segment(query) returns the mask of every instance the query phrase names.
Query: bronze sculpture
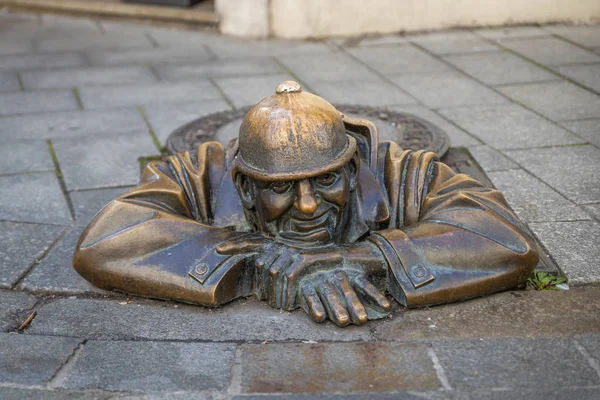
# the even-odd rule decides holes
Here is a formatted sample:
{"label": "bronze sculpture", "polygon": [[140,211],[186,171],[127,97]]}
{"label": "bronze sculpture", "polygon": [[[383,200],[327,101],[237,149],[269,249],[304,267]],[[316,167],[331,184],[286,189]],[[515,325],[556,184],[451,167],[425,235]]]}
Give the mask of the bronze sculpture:
{"label": "bronze sculpture", "polygon": [[149,297],[174,300],[208,306],[221,305],[239,297],[255,294],[275,307],[290,310],[301,307],[318,323],[328,319],[340,326],[358,324],[387,315],[391,307],[385,291],[405,307],[418,307],[462,300],[515,287],[527,279],[539,258],[515,214],[509,209],[501,193],[453,171],[429,152],[404,150],[392,142],[378,142],[376,127],[370,121],[345,117],[324,99],[303,91],[296,82],[282,82],[272,96],[267,97],[248,112],[240,129],[239,137],[225,148],[217,142],[204,143],[196,153],[179,153],[162,162],[151,162],[145,169],[139,185],[107,205],[81,235],[72,265],[82,276],[98,286]]}

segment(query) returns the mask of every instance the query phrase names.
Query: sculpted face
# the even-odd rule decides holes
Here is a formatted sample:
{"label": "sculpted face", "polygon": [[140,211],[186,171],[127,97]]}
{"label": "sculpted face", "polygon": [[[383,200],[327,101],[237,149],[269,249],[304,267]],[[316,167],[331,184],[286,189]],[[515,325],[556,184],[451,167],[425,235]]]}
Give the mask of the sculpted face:
{"label": "sculpted face", "polygon": [[[238,189],[245,205],[251,205],[256,229],[291,245],[301,247],[324,245],[333,243],[339,238],[347,220],[347,206],[351,193],[356,188],[356,169],[354,160],[338,170],[304,179],[283,181],[263,181],[242,176],[243,183],[238,178]],[[246,203],[244,197],[252,202]]]}

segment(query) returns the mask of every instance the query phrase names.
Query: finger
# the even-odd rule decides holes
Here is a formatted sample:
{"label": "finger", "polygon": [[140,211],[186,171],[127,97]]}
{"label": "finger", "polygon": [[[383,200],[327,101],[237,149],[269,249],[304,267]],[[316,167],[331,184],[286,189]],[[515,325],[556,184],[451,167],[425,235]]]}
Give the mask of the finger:
{"label": "finger", "polygon": [[277,260],[280,255],[277,247],[272,244],[269,244],[262,255],[259,256],[255,261],[256,270],[255,271],[257,287],[257,297],[261,300],[269,299],[270,287],[270,281],[268,271],[271,265]]}
{"label": "finger", "polygon": [[296,295],[296,285],[297,279],[300,273],[306,266],[306,257],[299,255],[295,255],[293,261],[293,263],[284,271],[280,274],[283,289],[282,302],[282,307],[287,310],[290,310],[295,305]]}
{"label": "finger", "polygon": [[271,264],[279,255],[277,248],[273,245],[269,245],[261,255],[257,257],[255,261],[255,265],[260,275],[262,275],[266,266],[267,270]]}
{"label": "finger", "polygon": [[377,306],[384,311],[389,311],[391,308],[391,304],[389,300],[373,285],[363,276],[360,276],[354,279],[354,287],[358,292]]}
{"label": "finger", "polygon": [[346,274],[342,271],[337,271],[335,275],[337,283],[345,298],[347,306],[347,311],[349,312],[352,323],[359,325],[366,323],[369,317],[365,308],[355,292],[352,288]]}
{"label": "finger", "polygon": [[306,284],[308,285],[304,285],[302,290],[305,303],[305,312],[307,312],[315,322],[325,322],[327,315],[325,309],[314,288],[311,284]]}
{"label": "finger", "polygon": [[236,240],[219,244],[216,248],[216,251],[220,254],[225,255],[229,255],[237,253],[252,252],[264,243],[264,238],[243,238],[245,239]]}
{"label": "finger", "polygon": [[282,291],[281,284],[278,279],[280,272],[284,270],[293,261],[287,251],[284,251],[271,265],[268,270],[268,274],[271,280],[271,293],[270,300],[277,308],[281,308],[281,295]]}
{"label": "finger", "polygon": [[337,325],[340,326],[346,326],[350,322],[350,318],[345,308],[342,304],[333,286],[329,283],[321,283],[318,287],[318,293],[321,301],[325,306],[329,319]]}

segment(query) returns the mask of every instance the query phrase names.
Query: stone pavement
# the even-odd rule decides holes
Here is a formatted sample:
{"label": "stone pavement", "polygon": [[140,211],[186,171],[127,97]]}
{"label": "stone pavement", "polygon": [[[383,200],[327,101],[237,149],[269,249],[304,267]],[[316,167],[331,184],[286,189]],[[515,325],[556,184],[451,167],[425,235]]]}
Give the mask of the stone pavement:
{"label": "stone pavement", "polygon": [[[553,26],[454,31],[404,36],[395,35],[317,42],[245,41],[207,33],[44,15],[2,13],[0,25],[0,398],[216,398],[273,398],[278,393],[299,393],[298,398],[404,398],[411,399],[598,398],[600,394],[600,292],[600,189],[600,26]],[[454,146],[466,146],[569,278],[571,290],[555,292],[514,291],[458,304],[415,311],[398,310],[391,318],[361,327],[340,328],[314,324],[301,312],[280,312],[250,298],[216,310],[125,297],[94,288],[70,269],[71,257],[79,232],[105,203],[138,181],[140,157],[156,157],[172,129],[199,116],[254,104],[287,78],[335,103],[381,106],[418,115],[446,129]],[[16,329],[34,309],[39,314],[22,334]]]}

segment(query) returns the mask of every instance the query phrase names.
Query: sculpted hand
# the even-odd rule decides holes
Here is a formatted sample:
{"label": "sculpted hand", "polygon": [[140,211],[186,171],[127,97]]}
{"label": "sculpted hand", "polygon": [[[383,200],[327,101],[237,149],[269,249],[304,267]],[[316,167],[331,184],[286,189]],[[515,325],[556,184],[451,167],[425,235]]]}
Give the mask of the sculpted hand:
{"label": "sculpted hand", "polygon": [[391,304],[379,290],[367,280],[362,272],[350,269],[337,269],[332,271],[320,272],[309,275],[303,279],[300,286],[301,296],[301,308],[317,322],[323,322],[328,318],[338,326],[345,326],[349,324],[360,325],[370,319],[382,318],[390,311]]}

